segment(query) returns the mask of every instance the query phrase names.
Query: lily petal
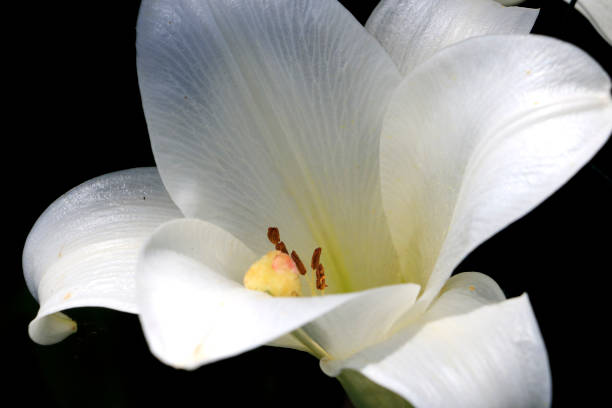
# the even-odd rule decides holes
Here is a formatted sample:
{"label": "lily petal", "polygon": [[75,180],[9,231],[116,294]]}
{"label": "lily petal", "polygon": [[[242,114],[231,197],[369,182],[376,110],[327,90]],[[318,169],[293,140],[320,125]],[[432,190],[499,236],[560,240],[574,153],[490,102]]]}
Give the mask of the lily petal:
{"label": "lily petal", "polygon": [[[339,358],[344,358],[366,347],[386,339],[389,333],[401,317],[406,315],[415,303],[420,291],[420,286],[415,284],[397,284],[368,290],[307,324],[303,328],[304,332],[329,355]],[[272,346],[291,348],[302,351],[308,351],[303,344],[296,340],[291,334],[267,343]]]}
{"label": "lily petal", "polygon": [[378,174],[379,138],[383,114],[392,91],[401,78],[386,52],[349,13],[335,1],[254,0],[246,2],[223,0],[143,1],[138,22],[138,71],[143,104],[154,153],[163,180],[172,198],[187,216],[207,220],[230,232],[257,253],[262,254],[270,249],[264,233],[271,226],[279,227],[283,241],[303,257],[309,257],[315,247],[322,247],[330,292],[347,291],[398,282],[397,265],[382,209]]}
{"label": "lily petal", "polygon": [[[587,18],[598,32],[608,43],[612,45],[612,3],[607,0],[581,0],[576,2],[574,7]],[[570,3],[570,0],[565,0],[566,3]]]}
{"label": "lily petal", "polygon": [[398,319],[409,311],[414,304],[420,291],[420,286],[413,284],[398,284],[373,289],[361,292],[359,296],[339,306],[308,324],[303,328],[327,353],[335,358],[343,358],[385,339]]}
{"label": "lily petal", "polygon": [[266,345],[276,347],[289,348],[300,351],[307,352],[309,351],[308,348],[291,334],[287,334],[278,338],[266,343]]}
{"label": "lily petal", "polygon": [[403,75],[405,75],[442,48],[474,36],[497,34],[526,34],[530,32],[537,17],[539,10],[516,7],[504,7],[490,0],[435,0],[431,1],[413,0],[382,0],[373,12],[366,24],[366,28],[375,36],[391,56]]}
{"label": "lily petal", "polygon": [[90,180],[74,188],[56,200],[38,219],[27,238],[23,255],[23,271],[29,290],[41,305],[38,314],[30,324],[29,331],[31,339],[40,344],[50,344],[60,341],[76,330],[76,323],[59,311],[71,308],[89,306],[99,306],[132,313],[137,313],[135,294],[134,274],[138,251],[150,233],[164,221],[183,216],[170,199],[155,168],[137,168],[108,174]]}
{"label": "lily petal", "polygon": [[[264,293],[246,289],[240,283],[243,274],[257,257],[253,252],[229,233],[210,223],[196,219],[173,220],[163,225],[154,233],[142,252],[139,263],[137,281],[139,311],[144,332],[152,352],[163,362],[176,367],[189,369],[243,352],[267,343],[295,346],[294,342],[286,342],[279,338],[318,318],[320,326],[340,319],[323,319],[323,315],[337,310],[342,317],[362,304],[365,309],[374,307],[374,298],[380,303],[391,303],[379,297],[394,292],[393,298],[399,302],[400,294],[406,295],[401,300],[410,305],[418,292],[416,285],[399,285],[348,294],[293,298],[272,297]],[[343,325],[343,332],[369,338],[369,334],[357,329],[351,330]],[[369,319],[376,329],[385,325],[388,330],[391,325],[382,318],[382,324]],[[382,306],[377,309],[387,313],[391,310]],[[310,326],[316,336],[320,332]],[[324,342],[328,337],[320,336]]]}
{"label": "lily petal", "polygon": [[[414,305],[420,291],[420,286],[415,284],[397,284],[368,290],[309,323],[303,327],[304,332],[310,336],[329,355],[339,358],[346,357],[362,349],[385,339],[400,317],[404,316]],[[267,345],[291,348],[306,352],[304,345],[290,335],[272,341]]]}
{"label": "lily petal", "polygon": [[449,284],[427,313],[387,341],[372,347],[345,360],[321,361],[321,367],[326,373],[334,376],[340,374],[342,369],[357,370],[374,382],[401,396],[417,407],[494,407],[515,406],[548,407],[551,400],[551,378],[545,347],[528,299],[526,295],[497,303],[493,302],[497,296],[491,288],[484,290],[485,296],[470,287],[478,287],[484,275],[478,274],[460,275],[449,280]]}
{"label": "lily petal", "polygon": [[425,306],[438,292],[457,264],[478,245],[535,207],[562,185],[604,144],[612,129],[612,105],[610,97],[610,78],[588,55],[570,45],[548,37],[530,36],[489,36],[470,39],[443,50],[419,67],[405,79],[392,100],[385,121],[381,144],[381,172],[384,204],[394,242],[408,280],[427,286],[421,300]]}

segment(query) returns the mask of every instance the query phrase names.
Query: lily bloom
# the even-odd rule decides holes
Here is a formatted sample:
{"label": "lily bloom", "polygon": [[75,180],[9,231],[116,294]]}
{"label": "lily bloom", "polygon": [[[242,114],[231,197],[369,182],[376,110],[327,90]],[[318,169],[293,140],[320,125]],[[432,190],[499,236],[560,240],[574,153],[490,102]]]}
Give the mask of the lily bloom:
{"label": "lily bloom", "polygon": [[24,271],[28,285],[42,307],[30,326],[30,336],[41,344],[57,342],[75,330],[77,325],[60,311],[77,306],[102,306],[139,314],[151,352],[168,365],[190,369],[267,344],[305,350],[320,359],[323,372],[339,378],[356,406],[374,406],[407,401],[416,406],[549,406],[552,383],[545,348],[527,296],[507,300],[496,283],[482,273],[466,272],[450,277],[454,268],[476,246],[536,206],[569,179],[605,142],[612,128],[611,80],[588,56],[576,48],[553,39],[527,35],[537,15],[532,9],[504,8],[491,1],[382,1],[364,28],[335,1],[144,0],[138,22],[138,71],[144,109],[158,169],[135,169],[106,175],[81,185],[59,199],[37,220],[24,249]]}

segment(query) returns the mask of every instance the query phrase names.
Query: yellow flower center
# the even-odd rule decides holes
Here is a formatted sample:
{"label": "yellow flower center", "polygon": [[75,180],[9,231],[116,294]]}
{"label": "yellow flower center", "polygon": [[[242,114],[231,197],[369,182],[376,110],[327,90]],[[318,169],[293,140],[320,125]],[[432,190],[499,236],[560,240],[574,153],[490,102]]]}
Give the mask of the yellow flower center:
{"label": "yellow flower center", "polygon": [[252,265],[244,276],[244,286],[249,289],[265,292],[273,296],[301,296],[301,291],[300,274],[295,264],[290,257],[290,256],[278,250],[273,250],[266,254]]}
{"label": "yellow flower center", "polygon": [[321,248],[316,248],[313,253],[311,264],[312,273],[310,278],[303,263],[294,250],[290,256],[284,243],[280,239],[278,228],[272,227],[268,229],[268,238],[275,246],[275,250],[271,251],[250,266],[243,279],[244,286],[249,289],[265,292],[273,296],[301,296],[301,288],[300,275],[305,277],[310,287],[311,296],[316,294],[315,287],[323,293],[327,286],[324,268],[320,262]]}

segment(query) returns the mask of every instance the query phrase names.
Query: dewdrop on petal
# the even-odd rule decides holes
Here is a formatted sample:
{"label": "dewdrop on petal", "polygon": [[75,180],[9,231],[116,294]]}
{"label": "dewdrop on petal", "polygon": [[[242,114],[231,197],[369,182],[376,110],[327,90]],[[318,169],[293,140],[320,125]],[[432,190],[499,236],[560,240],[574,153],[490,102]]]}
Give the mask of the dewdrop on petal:
{"label": "dewdrop on petal", "polygon": [[269,252],[253,264],[246,273],[243,280],[244,286],[249,289],[265,292],[273,296],[301,296],[300,273],[297,268],[291,257],[287,254],[278,250],[274,250]]}

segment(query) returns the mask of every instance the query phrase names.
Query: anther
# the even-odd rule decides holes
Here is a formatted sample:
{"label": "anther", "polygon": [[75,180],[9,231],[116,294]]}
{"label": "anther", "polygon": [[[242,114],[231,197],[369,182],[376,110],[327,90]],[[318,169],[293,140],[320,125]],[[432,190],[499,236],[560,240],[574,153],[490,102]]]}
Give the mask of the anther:
{"label": "anther", "polygon": [[326,285],[325,278],[324,268],[322,264],[319,264],[316,270],[316,288],[320,290],[322,290],[329,285]]}
{"label": "anther", "polygon": [[316,270],[317,270],[318,266],[319,266],[321,253],[322,249],[319,247],[314,250],[311,261],[311,269]]}
{"label": "anther", "polygon": [[291,257],[295,264],[297,268],[301,275],[305,275],[306,274],[306,270],[301,260],[297,254],[296,251],[292,251],[291,256]]}
{"label": "anther", "polygon": [[282,240],[275,245],[275,249],[280,251],[286,254],[288,254],[287,248]]}
{"label": "anther", "polygon": [[[321,290],[322,295],[324,290],[327,287],[325,274],[323,265],[320,262],[320,258],[322,250],[319,246],[313,252],[311,260],[311,266],[312,270],[316,275],[315,283],[316,289]],[[284,242],[280,240],[280,233],[278,227],[268,227],[267,236],[270,242],[275,245],[275,249],[283,254],[290,255]],[[307,271],[303,263],[295,251],[292,251],[290,257],[287,258],[292,260],[295,268],[300,275],[306,275]],[[311,278],[307,278],[307,280],[311,289],[311,294],[315,294]],[[249,287],[246,280],[245,281],[245,286]],[[250,275],[248,271],[246,275]],[[248,281],[251,282],[252,278]]]}
{"label": "anther", "polygon": [[279,243],[280,241],[280,234],[278,228],[274,227],[269,227],[271,228],[268,228],[267,236],[271,243],[275,245]]}

